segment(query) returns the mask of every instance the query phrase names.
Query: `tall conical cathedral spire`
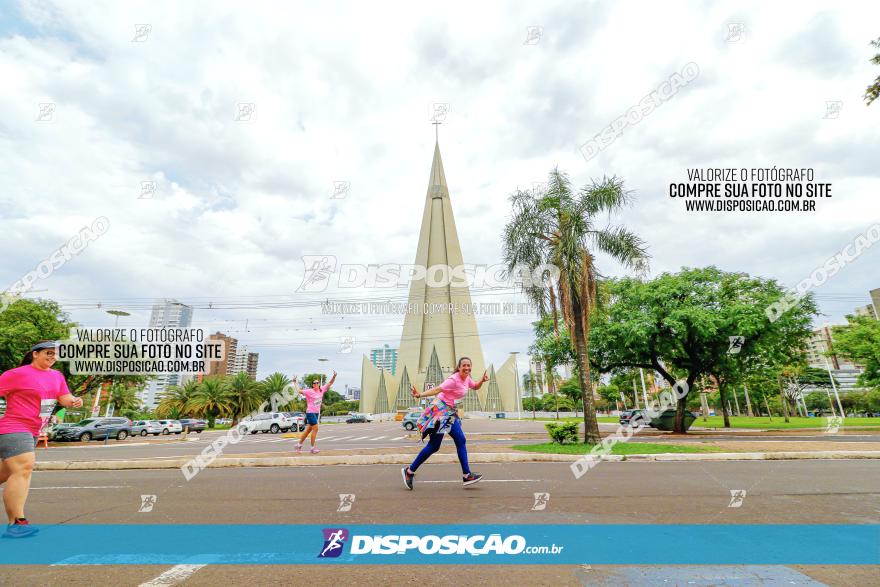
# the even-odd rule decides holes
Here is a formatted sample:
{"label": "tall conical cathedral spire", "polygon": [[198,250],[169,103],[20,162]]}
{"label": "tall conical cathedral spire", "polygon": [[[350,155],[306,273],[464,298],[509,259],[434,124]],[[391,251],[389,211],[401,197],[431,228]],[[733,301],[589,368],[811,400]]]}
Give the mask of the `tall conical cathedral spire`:
{"label": "tall conical cathedral spire", "polygon": [[490,407],[494,410],[516,411],[520,409],[514,356],[510,356],[498,370],[485,363],[475,317],[476,311],[472,302],[464,270],[464,264],[438,141],[436,139],[414,264],[418,268],[424,268],[426,273],[414,276],[410,283],[408,302],[410,311],[405,314],[398,357],[397,373],[391,374],[377,369],[365,355],[362,360],[361,411],[381,413],[416,405],[410,393],[410,384],[421,390],[438,385],[454,371],[458,359],[465,357],[471,358],[473,379],[477,379],[488,369],[492,380],[477,392],[469,392],[462,403],[466,411],[477,411]]}

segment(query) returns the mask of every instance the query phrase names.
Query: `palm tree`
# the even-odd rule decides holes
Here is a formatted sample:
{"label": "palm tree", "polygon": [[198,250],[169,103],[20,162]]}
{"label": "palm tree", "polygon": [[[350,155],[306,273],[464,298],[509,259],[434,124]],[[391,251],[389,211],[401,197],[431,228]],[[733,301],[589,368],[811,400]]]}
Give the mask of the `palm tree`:
{"label": "palm tree", "polygon": [[[275,372],[267,377],[261,382],[262,388],[262,399],[271,403],[273,410],[289,409],[293,401],[288,402],[284,404],[272,405],[272,398],[278,394],[283,394],[292,381],[285,375],[279,372]],[[292,394],[288,390],[287,395]]]}
{"label": "palm tree", "polygon": [[198,386],[195,392],[186,405],[187,411],[193,414],[207,419],[209,428],[214,428],[217,416],[232,414],[234,399],[230,392],[228,380],[223,376],[212,376],[204,379]]}
{"label": "palm tree", "polygon": [[236,424],[241,416],[254,411],[260,404],[263,399],[263,391],[264,385],[254,380],[246,372],[241,372],[228,380],[228,389],[230,400],[230,416],[232,420],[232,425]]}
{"label": "palm tree", "polygon": [[525,265],[533,269],[543,264],[551,264],[559,271],[558,278],[546,288],[541,283],[524,285],[525,293],[544,313],[548,297],[555,320],[555,304],[557,299],[575,347],[584,414],[585,442],[592,444],[601,441],[594,407],[589,360],[590,316],[598,301],[597,290],[601,277],[595,262],[595,255],[603,252],[627,268],[644,270],[648,258],[643,240],[622,226],[598,226],[602,216],[619,211],[630,203],[630,194],[623,189],[623,181],[613,177],[594,182],[574,193],[568,175],[555,168],[549,174],[547,191],[541,194],[518,191],[510,197],[514,212],[504,231],[504,255],[509,270],[513,271],[517,265]]}
{"label": "palm tree", "polygon": [[183,386],[171,386],[163,393],[155,410],[156,416],[160,418],[166,418],[177,419],[187,414],[187,406],[199,387],[199,383],[195,380],[191,380],[186,382]]}
{"label": "palm tree", "polygon": [[114,413],[120,413],[124,410],[136,410],[141,408],[141,400],[137,397],[136,390],[132,387],[122,383],[112,383],[108,389],[108,397],[103,406],[113,403],[114,407]]}

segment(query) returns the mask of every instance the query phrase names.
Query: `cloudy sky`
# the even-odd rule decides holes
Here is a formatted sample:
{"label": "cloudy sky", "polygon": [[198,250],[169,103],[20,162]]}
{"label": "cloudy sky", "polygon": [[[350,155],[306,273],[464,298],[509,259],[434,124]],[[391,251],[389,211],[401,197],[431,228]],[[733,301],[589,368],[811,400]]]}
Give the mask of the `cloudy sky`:
{"label": "cloudy sky", "polygon": [[[399,345],[401,316],[345,317],[321,315],[321,299],[403,297],[407,290],[296,292],[304,274],[302,255],[334,255],[340,263],[413,263],[435,136],[430,121],[435,103],[449,104],[439,138],[465,262],[499,263],[500,233],[509,214],[508,195],[517,188],[529,189],[558,164],[578,186],[605,175],[621,176],[637,200],[617,218],[649,243],[652,274],[705,264],[775,278],[793,286],[880,218],[878,171],[880,103],[867,108],[861,97],[880,69],[870,64],[870,40],[880,36],[880,6],[867,3],[704,3],[582,2],[540,3],[441,3],[420,8],[411,3],[151,2],[0,2],[0,250],[0,285],[12,284],[97,217],[109,218],[110,230],[33,288],[31,295],[56,299],[81,325],[111,326],[108,307],[132,312],[120,325],[145,326],[154,300],[171,297],[196,306],[193,325],[227,332],[261,355],[260,373],[316,371],[321,357],[340,372],[340,384],[359,385],[361,355],[380,343]],[[833,184],[832,195],[811,213],[688,212],[667,194],[668,183],[686,179],[688,167],[775,167],[814,168],[816,179]],[[826,322],[838,322],[880,285],[880,246],[874,246],[816,291]],[[587,161],[578,148],[690,62],[698,65],[700,74]],[[486,359],[498,363],[530,343],[530,317],[480,316]],[[476,301],[516,300],[506,289],[474,296]],[[340,336],[354,336],[352,353],[339,353]],[[624,274],[606,259],[599,260],[606,275]],[[332,198],[336,182],[349,182],[343,198]],[[251,116],[242,115],[241,104],[253,104]]]}

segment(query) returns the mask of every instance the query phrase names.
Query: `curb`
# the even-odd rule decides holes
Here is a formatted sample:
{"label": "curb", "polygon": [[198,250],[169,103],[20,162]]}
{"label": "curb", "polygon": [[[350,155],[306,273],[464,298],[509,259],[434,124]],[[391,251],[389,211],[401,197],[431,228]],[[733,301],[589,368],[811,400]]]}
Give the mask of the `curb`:
{"label": "curb", "polygon": [[[638,462],[653,461],[730,461],[763,460],[825,460],[848,459],[880,459],[880,451],[820,451],[816,452],[735,453],[671,453],[632,455],[607,455],[600,457],[600,461],[615,462],[634,461]],[[209,468],[357,465],[406,464],[413,460],[413,454],[387,454],[383,455],[348,455],[281,457],[236,457],[218,458],[208,464]],[[171,459],[153,460],[53,461],[36,463],[35,471],[95,470],[179,469],[191,461],[190,456]],[[574,462],[586,455],[535,453],[471,453],[469,460],[475,463],[540,462]],[[434,454],[431,462],[448,464],[458,462],[455,454]]]}

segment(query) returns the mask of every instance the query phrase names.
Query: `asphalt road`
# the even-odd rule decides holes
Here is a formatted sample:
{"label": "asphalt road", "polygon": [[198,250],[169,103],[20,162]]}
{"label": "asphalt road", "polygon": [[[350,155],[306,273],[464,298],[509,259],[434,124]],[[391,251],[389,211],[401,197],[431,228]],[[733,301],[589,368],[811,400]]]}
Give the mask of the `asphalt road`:
{"label": "asphalt road", "polygon": [[[115,460],[174,457],[199,454],[210,442],[227,431],[206,431],[200,434],[191,434],[185,442],[179,435],[135,437],[120,441],[113,440],[88,442],[52,443],[49,449],[40,448],[37,453],[39,461]],[[371,448],[398,448],[403,452],[417,452],[421,447],[414,433],[404,430],[399,422],[378,422],[363,424],[325,424],[319,429],[318,446],[321,450],[355,451]],[[631,442],[661,442],[665,440],[700,442],[708,440],[761,442],[800,441],[859,442],[880,442],[880,432],[865,431],[833,434],[824,434],[818,431],[788,432],[751,432],[735,435],[719,432],[705,432],[688,435],[671,435],[651,430],[646,430],[632,437]],[[546,442],[547,438],[544,422],[524,420],[496,420],[468,419],[463,422],[469,444],[487,444],[508,445],[514,440],[521,444]],[[292,453],[295,440],[280,434],[259,433],[245,436],[236,444],[229,444],[224,450],[224,455],[259,453]],[[618,426],[611,424],[600,424],[603,433],[612,433]],[[305,452],[310,447],[307,440]]]}
{"label": "asphalt road", "polygon": [[[418,472],[415,491],[404,490],[397,466],[362,466],[207,469],[187,483],[178,470],[36,472],[27,514],[36,523],[180,524],[185,523],[355,524],[360,523],[490,523],[519,524],[580,523],[816,523],[859,524],[880,522],[880,462],[835,460],[831,461],[681,462],[640,462],[602,463],[578,481],[564,463],[521,463],[480,465],[486,481],[469,488],[462,488],[457,465],[428,464]],[[747,585],[755,584],[848,585],[880,584],[880,572],[874,567],[597,567],[562,565],[531,567],[455,567],[371,566],[317,567],[216,565],[193,569],[152,566],[108,566],[4,567],[0,584],[141,585],[169,572],[160,584],[213,585],[277,585],[303,582],[313,585],[509,584],[512,579],[522,585],[654,585],[658,584]],[[355,494],[351,511],[339,512],[340,494]],[[153,511],[140,513],[143,495],[156,495]],[[747,491],[740,507],[730,508],[732,490]],[[550,493],[544,510],[535,510],[535,493]]]}

